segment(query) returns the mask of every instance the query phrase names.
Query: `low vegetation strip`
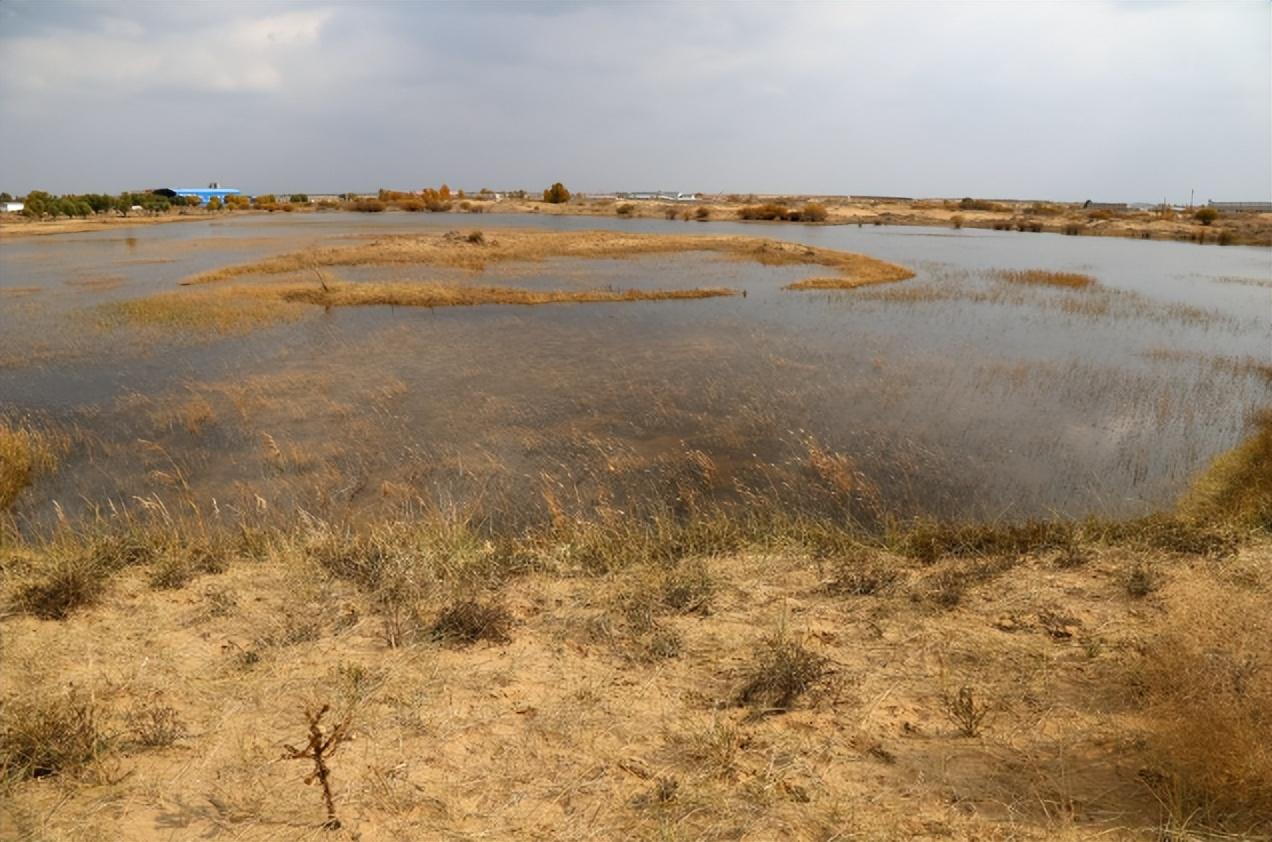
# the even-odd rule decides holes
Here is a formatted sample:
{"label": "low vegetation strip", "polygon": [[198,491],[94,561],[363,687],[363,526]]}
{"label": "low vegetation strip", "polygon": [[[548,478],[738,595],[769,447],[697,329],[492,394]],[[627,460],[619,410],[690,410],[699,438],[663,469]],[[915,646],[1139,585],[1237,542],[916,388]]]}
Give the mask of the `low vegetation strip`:
{"label": "low vegetation strip", "polygon": [[1031,270],[1001,270],[993,273],[996,278],[1011,283],[1020,284],[1053,286],[1078,289],[1092,287],[1097,283],[1095,278],[1087,274],[1035,269]]}
{"label": "low vegetation strip", "polygon": [[224,286],[209,290],[167,292],[146,298],[106,304],[98,309],[98,325],[110,329],[127,325],[179,331],[234,333],[254,329],[279,321],[303,317],[310,306],[329,307],[369,306],[456,307],[500,304],[530,306],[554,304],[614,303],[701,299],[736,295],[738,291],[727,288],[594,290],[529,290],[516,287],[426,282],[349,283],[325,279],[320,283],[276,283]]}
{"label": "low vegetation strip", "polygon": [[0,419],[0,513],[8,508],[25,488],[32,483],[39,474],[51,471],[56,467],[58,460],[58,445],[50,436],[23,426],[10,424]]}
{"label": "low vegetation strip", "polygon": [[645,235],[603,231],[561,232],[500,231],[497,237],[474,231],[470,234],[418,235],[381,238],[351,246],[315,248],[197,274],[184,280],[182,285],[198,285],[254,275],[274,275],[306,271],[322,267],[372,265],[417,264],[462,268],[479,271],[496,262],[539,261],[556,257],[591,259],[636,257],[640,255],[685,252],[716,252],[732,258],[770,265],[818,265],[836,269],[843,278],[875,282],[906,280],[914,275],[910,269],[863,255],[762,238],[731,236]]}
{"label": "low vegetation strip", "polygon": [[263,288],[277,294],[283,301],[300,302],[321,306],[363,306],[386,305],[426,307],[471,306],[490,304],[537,305],[560,303],[596,303],[699,299],[737,295],[737,291],[726,288],[706,288],[675,290],[592,290],[574,291],[564,290],[538,291],[502,286],[469,286],[458,284],[428,283],[358,283],[323,286],[269,287]]}

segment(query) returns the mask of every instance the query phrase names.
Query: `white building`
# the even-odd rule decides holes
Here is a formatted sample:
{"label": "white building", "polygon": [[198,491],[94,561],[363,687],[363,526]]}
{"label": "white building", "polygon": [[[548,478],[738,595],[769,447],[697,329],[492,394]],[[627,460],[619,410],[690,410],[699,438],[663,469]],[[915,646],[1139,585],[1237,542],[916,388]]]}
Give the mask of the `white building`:
{"label": "white building", "polygon": [[11,201],[9,202],[0,203],[0,212],[13,213],[19,213],[23,211],[24,207],[24,202]]}

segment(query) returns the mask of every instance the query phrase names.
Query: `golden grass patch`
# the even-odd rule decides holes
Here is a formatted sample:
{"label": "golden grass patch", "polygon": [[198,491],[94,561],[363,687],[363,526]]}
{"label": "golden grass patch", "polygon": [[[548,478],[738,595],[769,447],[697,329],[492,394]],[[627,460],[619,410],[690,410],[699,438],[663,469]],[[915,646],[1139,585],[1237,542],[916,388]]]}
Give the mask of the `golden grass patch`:
{"label": "golden grass patch", "polygon": [[1054,286],[1077,289],[1090,287],[1096,284],[1096,279],[1090,275],[1079,273],[1034,269],[1032,270],[1001,270],[993,273],[996,278],[1011,283],[1020,284]]}
{"label": "golden grass patch", "polygon": [[16,428],[0,421],[0,512],[9,507],[21,491],[29,485],[39,473],[51,471],[56,467],[58,449],[54,440],[44,433],[20,427]]}
{"label": "golden grass patch", "polygon": [[478,270],[495,263],[515,261],[534,262],[556,257],[588,259],[625,258],[641,255],[704,251],[768,265],[816,264],[836,269],[846,278],[858,278],[875,283],[912,277],[913,273],[906,268],[863,255],[762,238],[731,236],[647,235],[605,231],[555,232],[500,231],[497,236],[439,235],[386,237],[351,246],[315,248],[197,274],[182,281],[183,285],[199,285],[249,275],[283,274],[331,266],[419,264]]}
{"label": "golden grass patch", "polygon": [[532,290],[503,286],[431,282],[344,283],[324,280],[321,286],[299,283],[222,286],[207,290],[176,291],[139,299],[105,304],[98,309],[98,325],[109,328],[130,325],[181,331],[225,333],[240,333],[279,321],[303,317],[313,305],[322,308],[361,306],[455,307],[499,304],[529,306],[552,304],[607,303],[699,299],[737,295],[737,291],[726,288],[706,288],[675,290]]}

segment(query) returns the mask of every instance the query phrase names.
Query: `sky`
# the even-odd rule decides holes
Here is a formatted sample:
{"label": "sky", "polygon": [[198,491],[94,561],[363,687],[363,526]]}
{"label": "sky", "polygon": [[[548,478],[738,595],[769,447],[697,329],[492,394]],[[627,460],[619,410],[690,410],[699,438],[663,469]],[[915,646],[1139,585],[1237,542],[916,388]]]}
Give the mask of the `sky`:
{"label": "sky", "polygon": [[556,181],[583,192],[660,189],[730,193],[849,194],[1126,201],[1242,200],[1272,199],[1272,5],[1267,0],[1195,2],[533,3],[140,2],[0,0],[0,191],[98,192],[219,182],[250,193],[371,191],[448,184],[453,188],[540,189]]}

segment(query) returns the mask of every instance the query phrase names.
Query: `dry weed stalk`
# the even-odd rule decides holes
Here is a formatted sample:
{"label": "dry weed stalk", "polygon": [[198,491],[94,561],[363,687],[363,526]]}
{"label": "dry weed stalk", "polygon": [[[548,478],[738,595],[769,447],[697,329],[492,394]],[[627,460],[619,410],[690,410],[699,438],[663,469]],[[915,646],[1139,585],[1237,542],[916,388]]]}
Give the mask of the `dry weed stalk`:
{"label": "dry weed stalk", "polygon": [[957,694],[952,696],[947,694],[942,701],[943,707],[947,717],[958,727],[962,735],[968,737],[977,737],[981,728],[993,708],[984,702],[978,702],[972,687],[964,685],[959,690]]}
{"label": "dry weed stalk", "polygon": [[311,759],[316,770],[305,779],[306,786],[318,780],[322,789],[327,818],[323,825],[325,829],[333,830],[341,828],[341,823],[336,815],[334,801],[330,785],[330,769],[328,762],[341,744],[350,740],[349,731],[351,714],[347,715],[328,732],[323,731],[321,720],[330,709],[330,704],[324,704],[318,711],[306,710],[305,715],[309,725],[308,744],[301,750],[285,744],[286,752],[282,759]]}

